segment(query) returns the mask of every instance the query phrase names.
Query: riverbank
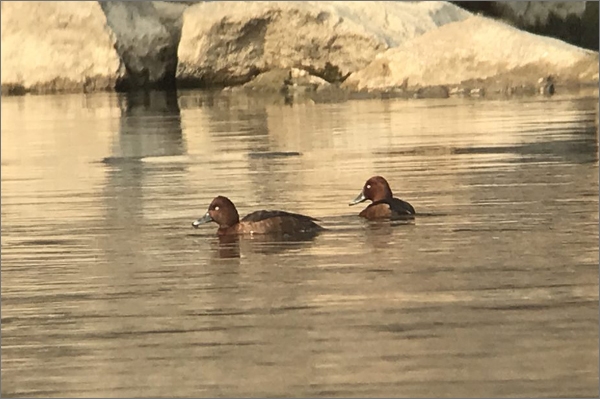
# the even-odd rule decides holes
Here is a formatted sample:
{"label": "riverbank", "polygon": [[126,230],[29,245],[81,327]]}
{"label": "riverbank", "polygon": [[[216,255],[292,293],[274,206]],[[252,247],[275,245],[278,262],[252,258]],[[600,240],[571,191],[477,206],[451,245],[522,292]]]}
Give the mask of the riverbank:
{"label": "riverbank", "polygon": [[558,40],[525,32],[500,21],[472,14],[448,2],[350,2],[257,2],[238,4],[231,2],[178,3],[160,2],[84,2],[75,6],[67,2],[2,2],[2,95],[11,95],[118,90],[198,88],[270,94],[277,93],[283,98],[308,99],[319,102],[371,97],[443,98],[455,95],[485,97],[523,95],[544,95],[598,86],[598,52],[580,48]]}

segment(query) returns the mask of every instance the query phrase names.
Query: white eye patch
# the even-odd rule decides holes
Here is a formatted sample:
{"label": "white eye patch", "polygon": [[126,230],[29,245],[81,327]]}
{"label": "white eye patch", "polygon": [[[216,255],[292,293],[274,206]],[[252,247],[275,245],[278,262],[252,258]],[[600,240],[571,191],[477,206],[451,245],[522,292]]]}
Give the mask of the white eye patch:
{"label": "white eye patch", "polygon": [[220,210],[219,209],[219,206],[217,206],[213,209],[216,211]]}
{"label": "white eye patch", "polygon": [[369,189],[371,188],[371,185],[367,185],[366,188]]}

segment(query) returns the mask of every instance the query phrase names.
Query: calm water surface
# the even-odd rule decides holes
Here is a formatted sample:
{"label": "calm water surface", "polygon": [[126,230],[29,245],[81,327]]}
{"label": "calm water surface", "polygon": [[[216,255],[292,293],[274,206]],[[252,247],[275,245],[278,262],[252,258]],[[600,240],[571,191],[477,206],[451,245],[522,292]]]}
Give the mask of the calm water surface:
{"label": "calm water surface", "polygon": [[[2,396],[145,396],[598,396],[598,182],[597,97],[561,97],[503,101],[460,100],[374,101],[288,106],[190,91],[178,95],[118,96],[114,94],[15,97],[2,99],[1,161],[2,281]],[[318,218],[330,230],[307,242],[277,242],[245,239],[227,243],[218,241],[214,223],[195,230],[190,226],[217,194],[231,197],[242,215],[264,208],[305,213]],[[368,176],[384,174],[397,196],[411,202],[420,214],[413,224],[367,223],[356,216],[363,206],[348,207]]]}

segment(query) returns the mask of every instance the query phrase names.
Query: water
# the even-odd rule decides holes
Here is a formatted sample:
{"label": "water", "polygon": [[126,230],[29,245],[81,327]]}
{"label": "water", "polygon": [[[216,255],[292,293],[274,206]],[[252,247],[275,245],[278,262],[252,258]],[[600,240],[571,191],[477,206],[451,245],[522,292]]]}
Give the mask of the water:
{"label": "water", "polygon": [[[598,396],[598,182],[597,97],[561,97],[498,101],[467,100],[361,101],[333,104],[283,106],[246,98],[189,91],[174,95],[120,96],[109,94],[2,98],[2,396],[147,396]],[[217,194],[230,197],[242,215],[264,208],[304,213],[318,218],[330,230],[307,242],[277,242],[257,239],[219,242],[214,223],[195,230],[190,226]],[[413,224],[368,223],[356,217],[364,205],[347,206],[373,174],[385,175],[397,196],[411,202],[421,215]]]}

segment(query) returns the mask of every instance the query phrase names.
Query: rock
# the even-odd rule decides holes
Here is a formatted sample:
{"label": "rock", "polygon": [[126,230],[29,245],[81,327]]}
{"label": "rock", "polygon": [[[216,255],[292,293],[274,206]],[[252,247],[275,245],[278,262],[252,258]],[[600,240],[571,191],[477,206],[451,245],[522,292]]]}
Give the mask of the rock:
{"label": "rock", "polygon": [[553,95],[555,92],[554,78],[551,76],[549,76],[545,78],[540,78],[538,81],[538,85],[540,94],[547,95]]}
{"label": "rock", "polygon": [[417,98],[449,98],[449,90],[446,86],[438,85],[436,86],[430,86],[422,88],[417,89],[415,96]]}
{"label": "rock", "polygon": [[[332,85],[323,79],[311,75],[306,71],[295,68],[276,68],[260,74],[253,79],[242,86],[241,89],[248,94],[258,95],[262,97],[270,96],[270,103],[283,103],[288,104],[301,103],[309,101],[314,102],[314,98],[322,99],[330,96],[324,92],[318,90]],[[240,90],[232,90],[239,92]]]}
{"label": "rock", "polygon": [[[198,87],[244,85],[239,90],[253,94],[270,92],[287,102],[312,101],[317,102],[344,101],[349,98],[444,97],[451,95],[489,96],[495,93],[540,93],[548,95],[561,91],[565,86],[598,82],[598,53],[583,50],[559,41],[528,34],[493,20],[477,17],[447,2],[337,2],[333,1],[257,2],[112,2],[2,2],[2,93],[16,95],[30,92],[45,93],[61,91],[128,90],[151,88]],[[586,2],[582,17],[597,21],[597,2]],[[529,6],[525,11],[548,9],[547,18],[557,15],[557,3]],[[580,4],[566,12],[567,19],[581,12]],[[514,4],[515,16],[522,6]]]}
{"label": "rock", "polygon": [[291,73],[290,69],[277,68],[272,70],[262,73],[257,76],[251,81],[243,85],[244,88],[253,91],[260,91],[265,93],[270,92],[276,92],[281,93],[287,90],[287,86],[291,83]]}
{"label": "rock", "polygon": [[449,90],[449,96],[463,96],[467,94],[469,94],[467,89],[463,87],[454,87]]}
{"label": "rock", "polygon": [[[397,48],[391,49],[380,55],[369,66],[351,75],[342,86],[356,90],[382,90],[399,86],[407,80],[409,88],[442,85],[450,86],[470,83],[484,88],[494,80],[501,80],[500,84],[505,86],[530,84],[534,91],[537,92],[537,79],[551,75],[558,81],[584,83],[593,83],[598,81],[598,53],[576,47],[554,39],[538,36],[518,30],[503,23],[479,16],[475,16],[466,20],[449,24],[418,37]],[[485,93],[490,91],[487,87]]]}
{"label": "rock", "polygon": [[99,5],[94,2],[40,2],[1,2],[1,28],[2,44],[1,59],[2,67],[1,82],[3,94],[23,94],[27,92],[41,93],[63,91],[84,91],[105,90],[113,88],[116,80],[119,76],[119,58],[114,48],[115,41],[106,25],[106,20]]}
{"label": "rock", "polygon": [[485,91],[484,89],[480,88],[474,88],[476,89],[471,89],[469,92],[470,95],[474,97],[478,97],[484,95]]}
{"label": "rock", "polygon": [[176,88],[177,51],[181,37],[182,21],[182,15],[188,5],[175,2],[155,2],[105,1],[99,3],[106,16],[107,23],[114,32],[117,39],[116,49],[124,64],[126,72],[122,78],[117,82],[117,90],[128,90],[140,88],[159,88],[172,89]]}
{"label": "rock", "polygon": [[324,79],[311,75],[306,71],[295,68],[277,68],[260,74],[249,82],[243,85],[244,88],[251,90],[267,92],[277,92],[293,90],[300,91],[315,91],[319,86],[330,85]]}
{"label": "rock", "polygon": [[350,99],[350,94],[348,90],[342,89],[339,85],[335,84],[331,84],[327,85],[319,86],[316,91],[309,94],[309,96],[313,103],[337,103],[344,102]]}
{"label": "rock", "polygon": [[302,69],[292,68],[290,72],[292,84],[295,86],[308,86],[312,87],[316,90],[320,87],[324,86],[328,86],[331,84],[326,80],[317,76],[312,75],[308,72]]}
{"label": "rock", "polygon": [[243,84],[262,72],[272,69],[293,67],[305,70],[330,82],[341,82],[351,73],[364,67],[378,54],[407,40],[448,23],[465,19],[472,14],[446,2],[365,2],[301,1],[284,2],[213,2],[200,3],[187,9],[183,17],[184,22],[179,50],[179,62],[177,76],[182,86],[221,86]]}

